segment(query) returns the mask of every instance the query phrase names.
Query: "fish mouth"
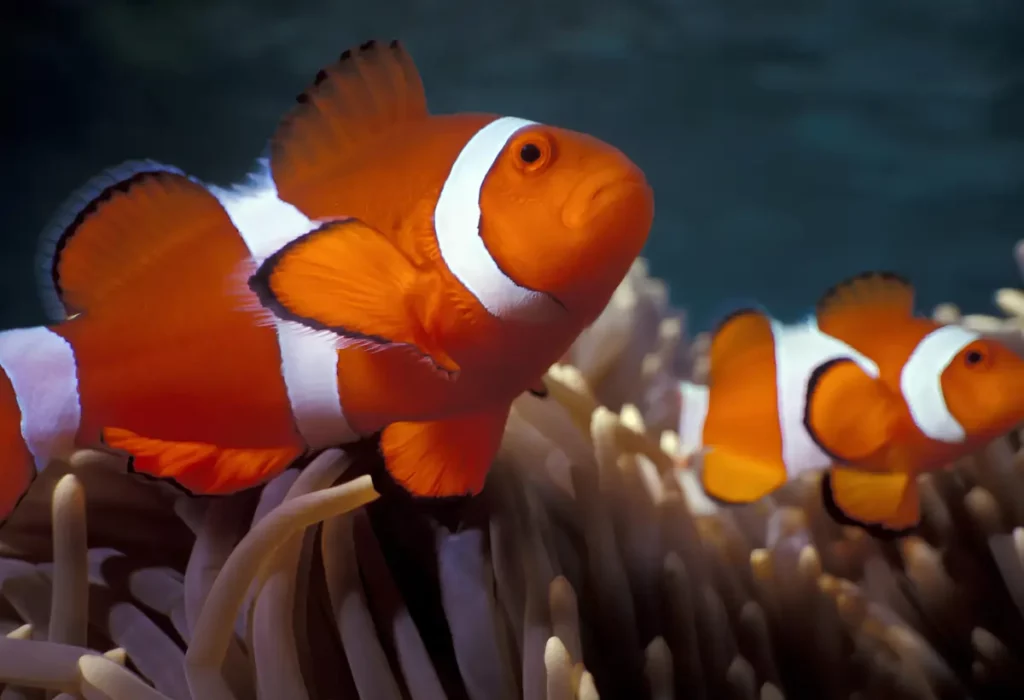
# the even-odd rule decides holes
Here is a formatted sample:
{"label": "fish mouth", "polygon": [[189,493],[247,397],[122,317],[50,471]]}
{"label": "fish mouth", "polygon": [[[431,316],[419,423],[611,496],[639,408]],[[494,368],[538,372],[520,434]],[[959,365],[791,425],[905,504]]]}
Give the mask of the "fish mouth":
{"label": "fish mouth", "polygon": [[639,198],[649,196],[650,187],[641,173],[624,172],[620,167],[596,172],[582,181],[571,193],[563,211],[563,223],[570,228],[581,228],[608,209]]}

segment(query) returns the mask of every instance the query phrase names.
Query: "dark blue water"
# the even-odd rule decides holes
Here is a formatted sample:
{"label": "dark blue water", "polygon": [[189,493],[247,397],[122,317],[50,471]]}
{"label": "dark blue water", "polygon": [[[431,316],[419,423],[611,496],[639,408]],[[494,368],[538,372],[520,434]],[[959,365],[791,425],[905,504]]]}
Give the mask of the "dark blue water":
{"label": "dark blue water", "polygon": [[805,312],[823,290],[846,275],[877,267],[902,272],[916,282],[922,308],[952,300],[973,311],[990,311],[994,288],[1019,283],[1011,247],[1024,233],[1024,4],[1017,0],[774,0],[591,0],[310,2],[258,0],[50,1],[5,3],[0,13],[0,127],[0,186],[0,325],[28,324],[41,320],[31,268],[36,234],[60,199],[97,170],[128,158],[149,157],[174,163],[205,179],[224,184],[243,175],[295,95],[344,48],[371,37],[401,37],[419,64],[432,110],[503,112],[591,132],[620,146],[646,170],[656,190],[656,221],[646,253],[656,274],[669,279],[674,303],[689,308],[700,327],[732,300],[756,299],[784,317]]}

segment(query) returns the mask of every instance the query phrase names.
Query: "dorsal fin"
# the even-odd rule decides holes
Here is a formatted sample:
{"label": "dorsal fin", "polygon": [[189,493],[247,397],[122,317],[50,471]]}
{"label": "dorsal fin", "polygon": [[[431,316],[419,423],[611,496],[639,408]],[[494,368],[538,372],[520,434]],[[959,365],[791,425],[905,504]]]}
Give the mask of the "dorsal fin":
{"label": "dorsal fin", "polygon": [[756,354],[761,357],[772,357],[774,340],[770,318],[761,310],[754,308],[745,308],[733,312],[721,321],[713,332],[709,351],[710,367],[709,385],[714,386],[717,377],[721,378],[730,372],[730,367],[735,361],[743,362],[751,356],[751,351],[761,351]]}
{"label": "dorsal fin", "polygon": [[344,51],[337,62],[319,72],[311,86],[296,98],[298,104],[281,121],[271,141],[271,170],[280,195],[286,201],[294,201],[294,190],[305,182],[319,177],[366,150],[366,146],[384,133],[402,124],[423,119],[427,114],[426,98],[419,74],[412,60],[396,39],[388,43],[369,41],[356,48]]}
{"label": "dorsal fin", "polygon": [[866,272],[847,279],[827,291],[818,302],[816,309],[817,325],[822,332],[833,335],[841,332],[840,328],[850,319],[863,318],[867,315],[876,322],[892,319],[903,319],[913,317],[914,289],[910,282],[895,273],[887,272]]}
{"label": "dorsal fin", "polygon": [[[48,222],[39,237],[36,260],[38,289],[45,312],[53,321],[61,321],[82,309],[70,309],[63,300],[68,292],[67,280],[59,281],[59,268],[64,249],[72,235],[79,229],[84,219],[92,215],[101,202],[108,198],[117,187],[147,173],[169,173],[184,175],[179,169],[151,160],[132,160],[104,170],[88,180],[70,194],[62,203]],[[72,297],[79,296],[82,290],[71,288],[70,293]],[[84,295],[90,296],[87,290]]]}
{"label": "dorsal fin", "polygon": [[217,199],[201,184],[173,168],[149,161],[137,161],[111,169],[92,179],[69,199],[44,232],[40,253],[40,268],[43,298],[49,314],[58,322],[76,314],[91,311],[125,286],[145,279],[146,272],[154,264],[177,264],[167,260],[170,248],[210,230],[215,225],[234,231],[230,218]]}

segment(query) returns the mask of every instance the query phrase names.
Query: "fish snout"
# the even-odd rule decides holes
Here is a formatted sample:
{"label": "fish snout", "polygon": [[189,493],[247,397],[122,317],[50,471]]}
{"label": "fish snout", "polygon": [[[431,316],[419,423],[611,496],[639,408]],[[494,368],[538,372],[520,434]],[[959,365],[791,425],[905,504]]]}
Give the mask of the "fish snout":
{"label": "fish snout", "polygon": [[652,212],[647,218],[653,217],[653,193],[642,171],[630,162],[623,164],[606,165],[589,174],[571,191],[563,210],[563,222],[569,229],[585,228],[599,218],[634,218],[643,229],[645,238],[649,222],[644,228],[644,220],[647,212]]}

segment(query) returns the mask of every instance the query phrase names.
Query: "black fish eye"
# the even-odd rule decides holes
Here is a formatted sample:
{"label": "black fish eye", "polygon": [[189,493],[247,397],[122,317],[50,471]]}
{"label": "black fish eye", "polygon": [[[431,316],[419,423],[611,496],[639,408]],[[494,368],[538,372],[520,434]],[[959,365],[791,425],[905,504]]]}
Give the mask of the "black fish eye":
{"label": "black fish eye", "polygon": [[975,350],[971,350],[966,353],[965,358],[965,362],[967,366],[973,366],[981,363],[984,358],[982,352]]}
{"label": "black fish eye", "polygon": [[529,164],[538,160],[541,156],[541,150],[535,143],[525,143],[520,150],[520,157],[522,161]]}

